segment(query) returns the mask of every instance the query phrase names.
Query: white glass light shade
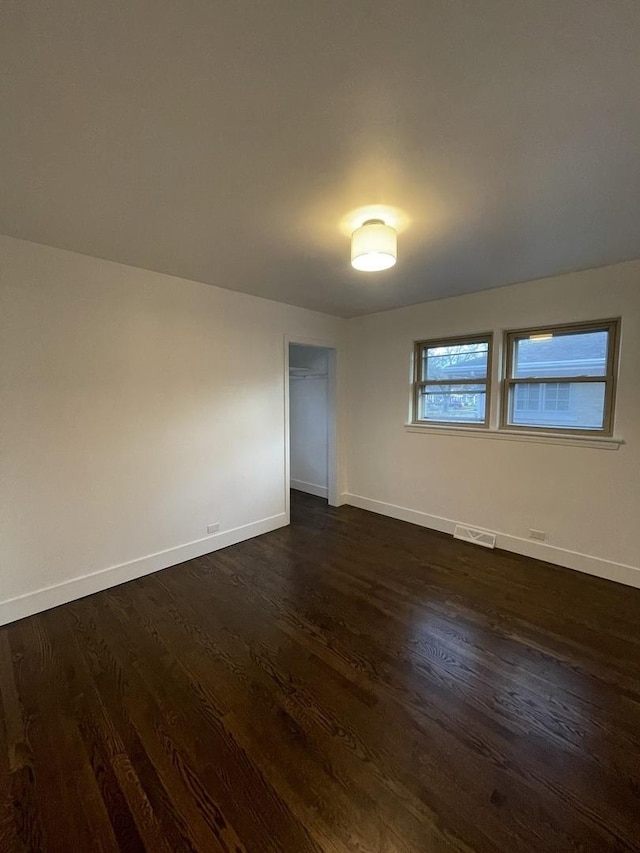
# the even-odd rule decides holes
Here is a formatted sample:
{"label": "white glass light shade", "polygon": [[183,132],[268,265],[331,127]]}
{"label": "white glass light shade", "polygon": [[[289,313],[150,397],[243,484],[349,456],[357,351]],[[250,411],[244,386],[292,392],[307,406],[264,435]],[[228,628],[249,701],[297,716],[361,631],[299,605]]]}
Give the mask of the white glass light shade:
{"label": "white glass light shade", "polygon": [[351,244],[351,263],[354,268],[361,271],[378,271],[388,269],[396,263],[397,255],[397,235],[395,230],[381,220],[369,220],[353,232]]}

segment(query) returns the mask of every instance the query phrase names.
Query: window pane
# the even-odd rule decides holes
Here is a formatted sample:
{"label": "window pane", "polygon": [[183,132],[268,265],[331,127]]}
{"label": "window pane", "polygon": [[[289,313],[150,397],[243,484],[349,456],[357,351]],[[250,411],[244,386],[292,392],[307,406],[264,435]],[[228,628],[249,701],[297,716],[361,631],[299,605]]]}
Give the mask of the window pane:
{"label": "window pane", "polygon": [[420,389],[419,402],[419,420],[441,421],[455,423],[484,423],[485,417],[486,395],[486,385],[448,385],[425,386]]}
{"label": "window pane", "polygon": [[538,334],[516,339],[513,356],[513,378],[597,376],[606,376],[608,341],[609,331],[587,331],[572,333]]}
{"label": "window pane", "polygon": [[428,347],[423,348],[422,380],[477,379],[484,379],[487,375],[488,351],[489,346],[487,341],[475,343]]}
{"label": "window pane", "polygon": [[559,383],[537,383],[515,384],[512,389],[510,405],[510,423],[517,426],[554,427],[566,429],[602,429],[604,421],[605,382],[561,382]]}

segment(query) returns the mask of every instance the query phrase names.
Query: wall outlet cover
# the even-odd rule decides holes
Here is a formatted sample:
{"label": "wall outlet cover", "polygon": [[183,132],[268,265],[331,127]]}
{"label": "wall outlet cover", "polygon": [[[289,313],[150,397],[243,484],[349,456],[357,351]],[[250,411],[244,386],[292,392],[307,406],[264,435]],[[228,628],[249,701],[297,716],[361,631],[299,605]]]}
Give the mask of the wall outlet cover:
{"label": "wall outlet cover", "polygon": [[529,538],[538,541],[546,541],[547,535],[545,531],[534,529],[529,529]]}

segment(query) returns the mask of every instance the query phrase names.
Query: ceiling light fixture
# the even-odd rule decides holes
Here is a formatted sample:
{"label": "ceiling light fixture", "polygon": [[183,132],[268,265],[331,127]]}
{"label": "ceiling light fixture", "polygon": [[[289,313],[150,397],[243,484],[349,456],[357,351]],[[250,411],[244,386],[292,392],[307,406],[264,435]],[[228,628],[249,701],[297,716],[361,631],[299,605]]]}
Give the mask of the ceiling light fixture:
{"label": "ceiling light fixture", "polygon": [[387,269],[395,265],[397,257],[397,234],[394,228],[388,225],[381,219],[368,219],[352,233],[351,244],[351,263],[354,268],[361,271],[379,271]]}

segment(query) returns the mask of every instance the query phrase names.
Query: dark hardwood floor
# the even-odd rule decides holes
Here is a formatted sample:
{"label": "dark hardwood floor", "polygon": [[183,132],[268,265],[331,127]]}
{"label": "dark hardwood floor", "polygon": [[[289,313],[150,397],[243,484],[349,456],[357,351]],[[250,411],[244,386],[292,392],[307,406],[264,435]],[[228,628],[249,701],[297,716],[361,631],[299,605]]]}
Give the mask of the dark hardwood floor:
{"label": "dark hardwood floor", "polygon": [[319,499],[295,493],[291,526],[0,629],[0,843],[2,851],[207,851],[271,851],[301,853],[308,851],[506,851],[640,851],[640,591],[497,551],[487,551],[414,526],[347,507],[332,509]]}

